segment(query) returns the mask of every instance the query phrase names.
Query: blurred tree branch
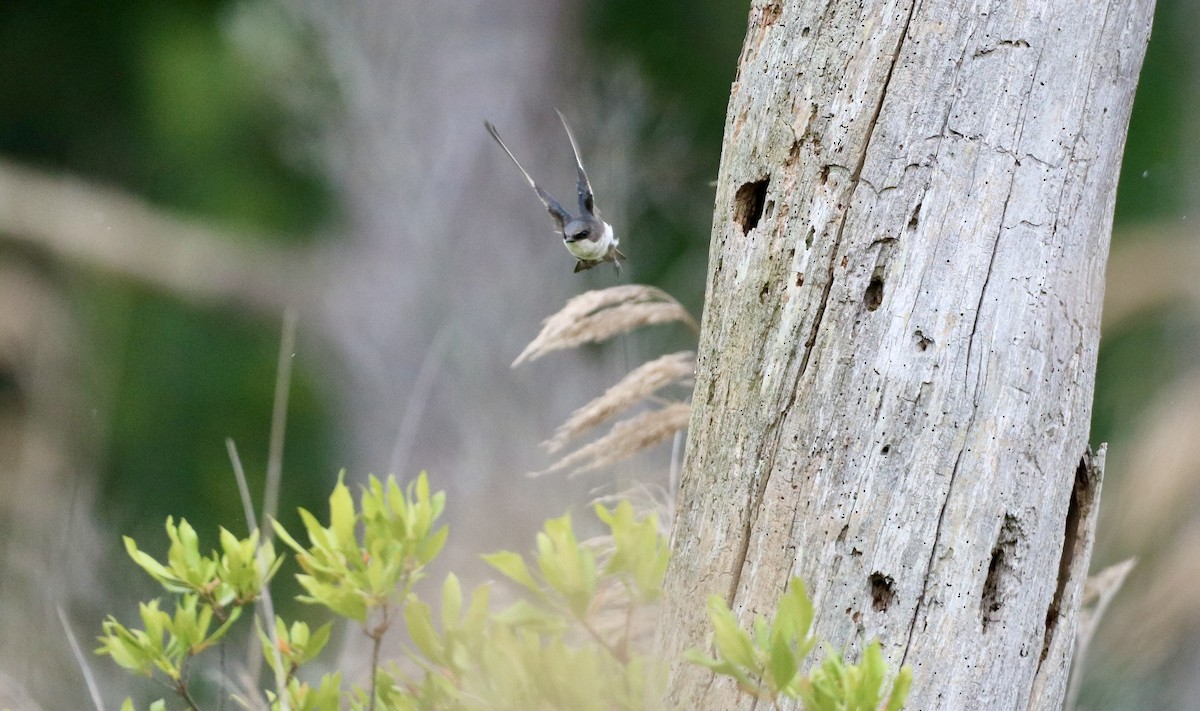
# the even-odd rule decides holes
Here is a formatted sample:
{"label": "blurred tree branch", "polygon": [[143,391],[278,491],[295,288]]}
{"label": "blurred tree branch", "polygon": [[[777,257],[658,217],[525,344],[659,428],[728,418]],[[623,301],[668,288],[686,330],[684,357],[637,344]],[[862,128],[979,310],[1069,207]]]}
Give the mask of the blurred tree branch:
{"label": "blurred tree branch", "polygon": [[195,301],[223,301],[272,310],[299,297],[313,264],[309,250],[278,246],[260,238],[218,230],[173,215],[123,191],[70,176],[57,176],[0,158],[0,239],[28,245],[63,261],[92,269],[102,269]]}

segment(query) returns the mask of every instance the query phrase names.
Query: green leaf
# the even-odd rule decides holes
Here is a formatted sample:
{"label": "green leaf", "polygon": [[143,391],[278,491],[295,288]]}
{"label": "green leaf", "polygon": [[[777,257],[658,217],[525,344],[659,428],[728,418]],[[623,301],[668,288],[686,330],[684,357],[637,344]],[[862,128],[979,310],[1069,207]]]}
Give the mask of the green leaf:
{"label": "green leaf", "polygon": [[895,681],[886,707],[886,711],[901,711],[907,699],[911,687],[912,679],[912,668],[906,665],[901,667]]}
{"label": "green leaf", "polygon": [[858,665],[859,677],[857,681],[857,685],[855,702],[862,708],[873,711],[879,707],[882,697],[882,687],[886,670],[886,666],[879,642],[873,640],[866,648]]}
{"label": "green leaf", "polygon": [[605,573],[623,575],[641,601],[649,602],[662,596],[662,585],[669,557],[669,544],[666,537],[660,535],[656,521],[652,516],[637,517],[631,504],[627,501],[622,501],[611,511],[597,503],[594,508],[597,516],[609,527],[614,546],[614,550],[605,567]]}
{"label": "green leaf", "polygon": [[443,630],[456,628],[459,624],[461,615],[463,599],[461,585],[457,577],[452,573],[447,576],[443,586],[441,617]]}
{"label": "green leaf", "polygon": [[753,689],[757,686],[744,669],[725,659],[715,659],[706,655],[698,649],[687,649],[684,654],[684,660],[709,668],[716,674],[728,676],[747,689]]}
{"label": "green leaf", "polygon": [[404,615],[408,632],[413,642],[425,657],[436,664],[443,664],[444,650],[442,640],[433,626],[431,609],[429,605],[413,597],[404,607]]}
{"label": "green leaf", "polygon": [[561,634],[567,627],[567,622],[561,614],[548,611],[532,604],[525,600],[519,600],[492,618],[497,622],[515,630],[521,630],[541,634]]}
{"label": "green leaf", "polygon": [[537,535],[537,561],[542,577],[548,586],[562,596],[572,614],[579,618],[586,616],[595,594],[597,572],[594,553],[580,545],[572,528],[570,515],[546,521],[542,532]]}
{"label": "green leaf", "polygon": [[529,590],[540,595],[542,590],[530,573],[524,559],[518,554],[507,551],[502,551],[481,556],[485,562],[505,576]]}
{"label": "green leaf", "polygon": [[356,538],[354,532],[356,517],[353,501],[349,488],[343,482],[345,471],[343,470],[339,475],[338,481],[329,499],[330,509],[330,530],[336,539],[336,547],[342,549],[356,544]]}
{"label": "green leaf", "polygon": [[432,534],[428,535],[422,540],[416,554],[419,564],[426,565],[439,555],[445,545],[449,532],[448,527],[444,526]]}
{"label": "green leaf", "polygon": [[776,691],[782,691],[788,687],[798,672],[798,661],[791,645],[784,638],[774,635],[770,643],[769,668],[772,689]]}
{"label": "green leaf", "polygon": [[327,644],[331,637],[332,627],[332,622],[326,622],[311,633],[304,647],[304,652],[298,663],[304,664],[308,663],[317,657]]}
{"label": "green leaf", "polygon": [[141,567],[154,579],[165,585],[165,581],[177,581],[172,592],[185,592],[189,589],[181,583],[169,570],[152,557],[138,549],[135,540],[128,536],[124,536],[123,540],[127,553],[133,561]]}
{"label": "green leaf", "polygon": [[754,647],[749,634],[740,627],[735,616],[720,596],[712,595],[708,602],[709,616],[714,628],[714,643],[720,656],[746,670],[752,675],[757,676],[759,669]]}
{"label": "green leaf", "polygon": [[141,675],[150,676],[153,672],[157,651],[149,642],[144,632],[130,630],[122,625],[114,618],[110,616],[102,624],[103,635],[98,638],[102,645],[94,652],[99,655],[109,655],[121,667]]}
{"label": "green leaf", "polygon": [[464,619],[461,624],[461,628],[466,635],[470,637],[481,635],[486,627],[490,617],[490,588],[486,585],[482,585],[475,588],[472,592],[471,599]]}
{"label": "green leaf", "polygon": [[772,629],[774,635],[781,636],[799,646],[798,652],[799,656],[805,656],[816,642],[809,637],[814,613],[814,609],[803,582],[799,577],[793,577],[789,582],[787,591],[781,598]]}
{"label": "green leaf", "polygon": [[317,689],[311,692],[304,704],[304,711],[339,711],[341,692],[340,688],[341,680],[341,672],[323,675]]}
{"label": "green leaf", "polygon": [[278,521],[271,517],[270,523],[277,536],[289,547],[299,553],[303,553],[307,550],[296,541]]}

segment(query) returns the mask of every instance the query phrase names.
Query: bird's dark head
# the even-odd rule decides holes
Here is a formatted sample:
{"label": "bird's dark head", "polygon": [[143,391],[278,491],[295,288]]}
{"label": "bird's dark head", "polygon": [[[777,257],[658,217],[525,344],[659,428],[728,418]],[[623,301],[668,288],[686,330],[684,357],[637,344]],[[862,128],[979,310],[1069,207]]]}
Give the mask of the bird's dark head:
{"label": "bird's dark head", "polygon": [[565,243],[571,243],[586,240],[596,241],[601,235],[601,230],[590,220],[580,218],[570,221],[565,227],[563,231],[563,235]]}

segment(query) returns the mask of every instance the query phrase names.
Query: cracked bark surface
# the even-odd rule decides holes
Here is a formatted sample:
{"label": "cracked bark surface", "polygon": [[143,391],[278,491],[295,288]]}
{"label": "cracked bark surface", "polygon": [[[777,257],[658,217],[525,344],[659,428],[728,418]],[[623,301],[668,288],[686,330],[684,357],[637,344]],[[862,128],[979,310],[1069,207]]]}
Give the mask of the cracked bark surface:
{"label": "cracked bark surface", "polygon": [[[706,645],[705,597],[721,594],[744,619],[771,612],[791,575],[803,577],[818,609],[816,633],[855,658],[866,642],[879,637],[890,664],[914,667],[911,709],[1046,709],[1060,707],[1070,661],[1076,609],[1091,547],[1104,455],[1087,452],[1103,286],[1116,184],[1133,95],[1150,28],[1153,0],[1082,2],[755,2],[731,97],[717,191],[697,380],[660,641],[673,660],[686,648]],[[754,702],[695,666],[674,667],[670,693],[681,709],[750,709]]]}

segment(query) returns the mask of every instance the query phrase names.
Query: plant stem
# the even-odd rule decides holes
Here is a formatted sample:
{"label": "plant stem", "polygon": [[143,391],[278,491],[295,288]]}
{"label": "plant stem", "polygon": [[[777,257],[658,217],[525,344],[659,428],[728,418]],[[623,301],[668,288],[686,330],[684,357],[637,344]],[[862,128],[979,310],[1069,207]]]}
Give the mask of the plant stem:
{"label": "plant stem", "polygon": [[370,670],[369,696],[368,711],[374,711],[376,704],[376,688],[377,672],[382,639],[389,625],[389,606],[385,604],[382,609],[382,622],[376,627],[366,633],[373,641]]}
{"label": "plant stem", "polygon": [[192,711],[200,711],[199,707],[195,701],[191,696],[188,690],[187,684],[185,680],[181,679],[175,683],[174,686],[177,693],[185,702]]}
{"label": "plant stem", "polygon": [[628,663],[628,655],[619,649],[615,648],[596,631],[583,616],[576,616],[576,619],[587,633],[617,661],[622,664]]}

